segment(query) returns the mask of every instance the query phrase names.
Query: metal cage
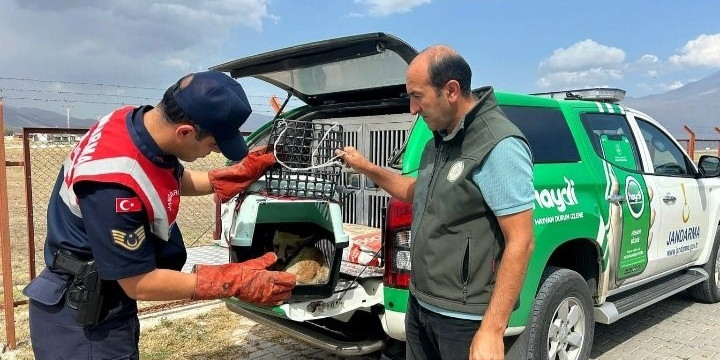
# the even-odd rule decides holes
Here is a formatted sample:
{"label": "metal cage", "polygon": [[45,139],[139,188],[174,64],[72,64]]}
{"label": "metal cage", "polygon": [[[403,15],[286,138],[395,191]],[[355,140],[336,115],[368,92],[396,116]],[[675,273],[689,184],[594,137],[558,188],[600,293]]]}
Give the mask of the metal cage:
{"label": "metal cage", "polygon": [[341,162],[336,161],[334,151],[343,147],[343,127],[337,123],[332,124],[293,120],[277,119],[273,124],[269,141],[274,147],[278,163],[266,171],[266,188],[269,194],[277,196],[286,196],[327,200],[334,197],[342,168]]}

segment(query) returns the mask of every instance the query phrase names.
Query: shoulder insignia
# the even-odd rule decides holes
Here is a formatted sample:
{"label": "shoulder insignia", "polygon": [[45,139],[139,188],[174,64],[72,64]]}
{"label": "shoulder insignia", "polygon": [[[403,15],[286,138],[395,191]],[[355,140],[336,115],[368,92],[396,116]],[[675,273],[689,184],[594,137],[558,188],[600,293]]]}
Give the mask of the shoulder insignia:
{"label": "shoulder insignia", "polygon": [[132,251],[137,250],[146,238],[144,227],[140,226],[139,228],[133,231],[129,232],[113,229],[111,231],[114,243],[128,250]]}
{"label": "shoulder insignia", "polygon": [[138,197],[133,197],[131,198],[116,198],[115,201],[116,211],[117,213],[138,212],[142,210],[142,203]]}

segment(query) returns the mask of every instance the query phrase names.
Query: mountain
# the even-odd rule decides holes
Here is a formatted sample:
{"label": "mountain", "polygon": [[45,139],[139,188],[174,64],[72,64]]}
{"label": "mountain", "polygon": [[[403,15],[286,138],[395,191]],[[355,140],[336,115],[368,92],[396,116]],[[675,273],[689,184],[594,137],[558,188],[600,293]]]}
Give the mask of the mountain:
{"label": "mountain", "polygon": [[[24,127],[67,127],[67,116],[56,112],[35,108],[22,107],[18,108],[4,106],[3,120],[6,128],[12,128],[18,130]],[[70,127],[77,128],[88,128],[97,121],[93,119],[81,119],[70,117]]]}
{"label": "mountain", "polygon": [[662,124],[678,138],[686,140],[689,136],[683,129],[684,124],[695,132],[697,139],[720,139],[720,134],[713,129],[720,126],[720,71],[719,71],[697,81],[688,83],[677,89],[660,94],[636,98],[627,98],[623,101],[624,105],[646,113]]}
{"label": "mountain", "polygon": [[242,131],[252,132],[273,119],[273,117],[257,113],[252,113],[248,119],[241,127]]}
{"label": "mountain", "polygon": [[[67,126],[67,116],[56,112],[35,108],[21,107],[17,108],[4,106],[3,118],[5,127],[14,129],[16,133],[20,132],[20,128],[27,127],[40,127],[63,128]],[[272,119],[272,117],[256,113],[252,113],[250,117],[242,127],[241,130],[251,132]],[[70,127],[75,128],[89,128],[98,120],[94,119],[83,119],[72,117],[70,119]]]}

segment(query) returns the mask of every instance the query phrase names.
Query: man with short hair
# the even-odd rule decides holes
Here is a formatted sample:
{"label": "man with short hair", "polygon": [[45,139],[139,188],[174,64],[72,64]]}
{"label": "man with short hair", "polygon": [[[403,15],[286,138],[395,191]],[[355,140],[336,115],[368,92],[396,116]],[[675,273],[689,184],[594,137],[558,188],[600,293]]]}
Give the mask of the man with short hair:
{"label": "man with short hair", "polygon": [[451,48],[439,44],[422,51],[410,64],[406,73],[406,87],[409,97],[411,114],[420,114],[434,134],[423,151],[417,178],[402,176],[371,163],[350,146],[336,152],[350,167],[364,174],[394,197],[413,203],[410,297],[406,314],[406,359],[503,359],[505,355],[504,335],[510,315],[519,296],[534,243],[532,217],[534,197],[531,152],[523,135],[507,118],[499,107],[491,87],[481,88],[475,97],[470,91],[471,71],[465,60]]}
{"label": "man with short hair", "polygon": [[[222,72],[210,71],[187,75],[167,90],[158,106],[123,107],[102,118],[73,149],[60,170],[48,207],[45,249],[46,269],[23,290],[29,301],[31,340],[36,359],[137,359],[139,336],[137,300],[213,299],[234,296],[246,301],[261,304],[277,304],[288,298],[295,283],[294,274],[265,270],[277,260],[273,252],[245,262],[214,266],[197,264],[191,274],[180,271],[186,260],[186,250],[176,221],[181,195],[203,195],[215,193],[221,200],[226,201],[244,190],[276,161],[271,151],[256,149],[249,152],[239,130],[252,111],[241,85]],[[185,169],[179,160],[190,162],[218,151],[231,160],[243,160],[236,165],[204,172]]]}

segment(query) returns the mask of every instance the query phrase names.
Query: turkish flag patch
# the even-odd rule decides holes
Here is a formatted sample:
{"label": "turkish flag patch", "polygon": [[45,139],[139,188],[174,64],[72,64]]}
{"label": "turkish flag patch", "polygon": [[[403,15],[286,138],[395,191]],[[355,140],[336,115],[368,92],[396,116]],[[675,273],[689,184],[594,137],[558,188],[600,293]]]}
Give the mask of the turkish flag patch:
{"label": "turkish flag patch", "polygon": [[130,198],[116,198],[116,212],[119,213],[137,212],[142,210],[142,203],[138,197],[134,197]]}

